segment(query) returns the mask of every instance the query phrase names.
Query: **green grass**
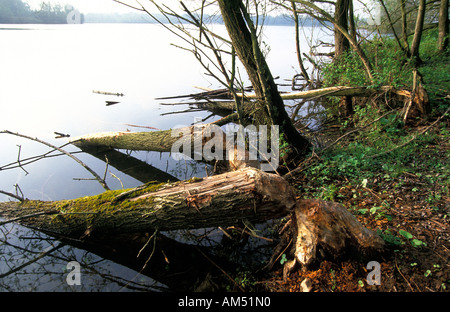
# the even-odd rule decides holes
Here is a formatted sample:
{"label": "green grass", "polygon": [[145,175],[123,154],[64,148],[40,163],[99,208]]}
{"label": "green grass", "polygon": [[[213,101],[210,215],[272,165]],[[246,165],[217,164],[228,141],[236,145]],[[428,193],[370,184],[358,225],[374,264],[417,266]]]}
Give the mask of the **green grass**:
{"label": "green grass", "polygon": [[[309,197],[316,197],[328,200],[339,200],[339,190],[342,185],[350,185],[355,188],[360,187],[364,184],[372,187],[374,182],[387,184],[395,182],[395,187],[401,188],[405,175],[412,175],[420,179],[422,183],[430,186],[437,185],[436,191],[429,194],[427,199],[429,203],[440,200],[445,196],[449,196],[450,174],[450,165],[448,161],[450,151],[440,147],[440,142],[444,142],[450,138],[450,133],[444,122],[438,124],[438,129],[432,130],[421,135],[414,129],[405,129],[397,115],[393,114],[358,133],[348,140],[336,145],[320,154],[320,161],[316,161],[313,166],[304,171],[307,184],[301,186],[302,192],[306,192]],[[366,122],[378,114],[365,110],[355,113],[355,119],[358,125]],[[400,148],[398,146],[410,141],[415,136],[410,143]],[[372,157],[381,153],[386,153],[378,157]]]}

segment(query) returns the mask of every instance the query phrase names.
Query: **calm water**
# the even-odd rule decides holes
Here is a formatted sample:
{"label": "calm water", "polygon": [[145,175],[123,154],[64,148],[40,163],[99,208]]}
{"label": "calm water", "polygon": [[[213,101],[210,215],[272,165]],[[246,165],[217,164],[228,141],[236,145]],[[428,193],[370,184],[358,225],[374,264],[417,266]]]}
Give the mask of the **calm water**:
{"label": "calm water", "polygon": [[[191,124],[195,117],[209,117],[209,112],[170,114],[187,108],[182,106],[163,106],[154,98],[198,92],[193,86],[216,88],[221,87],[214,79],[206,76],[192,54],[173,47],[171,43],[180,44],[179,40],[160,26],[147,24],[86,24],[82,25],[2,25],[0,32],[0,128],[39,138],[58,146],[66,143],[65,139],[55,139],[55,131],[74,136],[105,131],[146,131],[146,129],[132,128],[126,124],[148,126],[164,129]],[[123,285],[133,286],[135,290],[158,290],[165,285],[126,267],[100,257],[90,252],[65,245],[43,234],[12,224],[0,227],[0,291],[107,291],[130,290]],[[100,193],[104,189],[95,181],[79,181],[83,178],[91,178],[89,173],[68,157],[54,157],[38,161],[23,168],[0,171],[0,190],[15,193],[17,184],[26,198],[44,200],[70,199]],[[298,72],[294,43],[294,28],[285,26],[269,26],[263,39],[270,47],[268,61],[274,75],[289,79]],[[172,160],[166,153],[132,152],[133,156],[180,179],[205,175],[204,165],[188,165]],[[49,151],[48,147],[26,140],[0,133],[0,166],[15,162],[20,150],[20,160]],[[143,183],[109,166],[106,182],[113,189],[134,187]],[[82,266],[82,286],[68,286],[65,279],[67,275],[66,264],[72,260],[78,260]],[[100,175],[105,171],[105,162],[85,153],[80,153],[75,155]],[[94,94],[93,90],[122,93],[123,97]],[[121,102],[111,107],[104,104],[108,100]],[[0,201],[12,200],[0,193]],[[78,151],[75,147],[67,146],[67,151]],[[217,26],[218,31],[224,32],[224,26]],[[213,121],[221,116],[213,116],[207,121]],[[307,53],[306,40],[302,45]]]}

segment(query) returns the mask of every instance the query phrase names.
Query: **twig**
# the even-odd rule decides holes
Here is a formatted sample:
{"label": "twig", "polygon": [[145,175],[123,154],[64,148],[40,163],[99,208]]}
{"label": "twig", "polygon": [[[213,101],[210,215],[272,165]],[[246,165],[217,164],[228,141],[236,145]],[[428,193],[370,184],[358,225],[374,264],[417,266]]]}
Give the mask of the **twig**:
{"label": "twig", "polygon": [[35,141],[48,146],[63,153],[73,159],[93,175],[96,179],[106,190],[110,190],[105,181],[100,178],[96,173],[80,160],[76,157],[74,156],[70,153],[62,149],[42,140],[18,133],[15,133],[8,130],[3,130],[5,131],[0,131],[0,134],[8,134],[13,135]]}
{"label": "twig", "polygon": [[26,170],[25,170],[21,164],[20,158],[21,150],[21,145],[17,145],[19,149],[18,153],[17,162],[20,168],[25,171],[26,175],[27,175],[30,173]]}
{"label": "twig", "polygon": [[[258,235],[251,230],[249,230],[243,229],[235,226],[231,226],[227,228],[227,230],[230,229],[240,231],[249,235],[255,238],[256,238],[268,241],[269,242],[273,242],[273,239],[272,239]],[[219,228],[225,233],[226,233],[220,226]],[[231,238],[228,233],[229,238]]]}
{"label": "twig", "polygon": [[218,229],[222,231],[224,234],[225,235],[230,239],[232,239],[232,236],[228,233],[221,227],[219,225]]}
{"label": "twig", "polygon": [[54,214],[58,214],[61,212],[55,211],[44,211],[46,212],[41,212],[27,215],[15,218],[0,222],[0,226],[2,226],[6,224],[18,221],[25,219],[34,217],[44,215]]}
{"label": "twig", "polygon": [[239,291],[245,292],[245,291],[232,277],[228,274],[219,266],[213,261],[204,253],[203,253],[199,247],[195,246],[195,247],[198,251],[201,254],[212,264],[217,268],[231,281],[241,290]]}
{"label": "twig", "polygon": [[137,257],[139,257],[139,256],[141,252],[148,244],[152,239],[153,237],[153,248],[151,253],[141,270],[141,271],[145,269],[148,263],[151,259],[155,251],[156,247],[156,235],[158,231],[158,229],[155,230],[155,231],[144,246],[139,252]]}
{"label": "twig", "polygon": [[[56,157],[60,156],[65,155],[64,153],[49,155],[50,154],[54,152],[56,150],[52,150],[40,155],[34,156],[22,159],[21,162],[21,166],[25,166],[40,160],[42,159]],[[2,166],[1,168],[0,166],[0,171],[5,170],[13,169],[19,167],[18,165],[14,166],[13,165],[17,164],[17,161]],[[84,153],[81,151],[74,151],[70,153],[73,154]],[[70,144],[71,143],[67,143],[59,147],[62,148],[65,146]]]}
{"label": "twig", "polygon": [[34,263],[47,255],[60,248],[66,245],[63,243],[58,244],[58,245],[44,251],[38,256],[36,258],[32,259],[13,269],[8,272],[1,274],[0,273],[0,278],[3,278],[16,272],[33,263]]}
{"label": "twig", "polygon": [[21,198],[25,198],[23,193],[19,185],[17,183],[13,186],[15,187],[16,195],[19,196],[18,191],[20,192],[21,196]]}
{"label": "twig", "polygon": [[5,191],[0,190],[0,194],[1,193],[10,197],[12,197],[20,201],[24,201],[24,198]]}
{"label": "twig", "polygon": [[147,129],[156,130],[160,131],[162,129],[154,128],[156,127],[146,126],[142,126],[131,124],[126,124],[127,126],[132,127],[147,128]]}
{"label": "twig", "polygon": [[106,177],[109,165],[109,161],[106,154],[104,155],[105,157],[106,164],[104,173],[103,177],[103,181],[107,180],[106,179]]}
{"label": "twig", "polygon": [[395,260],[395,265],[398,271],[403,278],[407,283],[411,290],[411,291],[415,291],[414,290],[410,283],[409,282],[402,273],[399,268],[397,264],[396,258]]}

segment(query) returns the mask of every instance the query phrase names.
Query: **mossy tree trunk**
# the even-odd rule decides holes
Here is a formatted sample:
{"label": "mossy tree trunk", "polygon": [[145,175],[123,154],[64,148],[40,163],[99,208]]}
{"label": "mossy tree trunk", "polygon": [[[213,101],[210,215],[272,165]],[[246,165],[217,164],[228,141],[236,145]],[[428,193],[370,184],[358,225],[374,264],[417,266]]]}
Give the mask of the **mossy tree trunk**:
{"label": "mossy tree trunk", "polygon": [[246,168],[237,171],[205,178],[167,184],[148,184],[136,189],[108,191],[99,195],[71,200],[55,201],[28,201],[0,203],[0,216],[48,233],[53,233],[74,238],[99,235],[150,232],[156,229],[163,231],[237,225],[242,226],[243,219],[253,224],[288,215],[295,202],[295,194],[286,181],[277,175],[267,173],[251,168]]}

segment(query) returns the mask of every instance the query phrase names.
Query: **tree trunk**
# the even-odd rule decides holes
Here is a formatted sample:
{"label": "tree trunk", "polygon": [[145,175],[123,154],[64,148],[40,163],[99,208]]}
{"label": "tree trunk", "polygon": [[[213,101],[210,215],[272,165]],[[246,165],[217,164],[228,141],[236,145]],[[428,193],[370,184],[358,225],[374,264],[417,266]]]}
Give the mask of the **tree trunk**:
{"label": "tree trunk", "polygon": [[449,7],[449,0],[441,0],[440,6],[439,17],[439,31],[438,44],[438,48],[440,52],[445,52],[448,46],[449,40],[449,20],[448,16],[449,10],[448,5]]}
{"label": "tree trunk", "polygon": [[292,123],[287,113],[284,108],[284,104],[265,59],[259,47],[255,28],[248,13],[241,0],[218,0],[219,5],[222,17],[236,53],[246,70],[256,94],[264,103],[272,123],[280,127],[280,134],[284,134],[284,139],[295,149],[299,155],[304,155],[309,149],[310,145],[307,139],[300,135]]}
{"label": "tree trunk", "polygon": [[421,63],[419,52],[420,43],[423,30],[424,19],[425,15],[426,4],[426,0],[420,0],[419,5],[416,22],[413,40],[412,43],[410,53],[411,51],[411,56],[413,63],[417,64]]}
{"label": "tree trunk", "polygon": [[136,189],[128,190],[108,191],[99,195],[71,200],[56,201],[52,202],[32,201],[0,203],[0,214],[3,218],[12,219],[24,225],[49,233],[53,233],[73,238],[100,235],[150,232],[156,229],[161,231],[239,225],[245,220],[251,223],[257,223],[288,215],[295,203],[295,193],[284,179],[277,175],[267,173],[251,168],[246,168],[237,171],[205,178],[170,184],[148,184]]}
{"label": "tree trunk", "polygon": [[[388,91],[399,92],[390,86],[383,86],[377,89],[374,88],[360,87],[334,86],[336,87],[329,87],[298,92],[288,93],[281,94],[281,97],[286,100],[299,99],[309,99],[326,96],[357,96],[366,97],[381,93],[388,92]],[[257,98],[257,95],[253,94],[245,94],[246,99],[252,99]],[[238,92],[238,96],[244,96],[244,95]]]}
{"label": "tree trunk", "polygon": [[[349,33],[349,25],[348,21],[350,16],[350,3],[352,0],[336,0],[334,19],[338,25],[352,36],[353,40],[357,41],[356,40],[355,29],[352,29],[353,33]],[[336,26],[334,31],[335,45],[335,62],[339,62],[341,57],[348,51],[349,51],[350,45],[349,41],[339,29]],[[341,116],[346,117],[350,116],[353,112],[352,102],[352,98],[348,96],[344,96],[340,98],[339,108],[339,112]]]}
{"label": "tree trunk", "polygon": [[357,41],[357,32],[356,25],[354,17],[354,11],[353,0],[349,0],[349,5],[348,16],[349,22],[348,24],[349,28],[349,32],[353,39],[353,40]]}
{"label": "tree trunk", "polygon": [[402,31],[402,40],[404,48],[408,57],[410,56],[410,52],[408,40],[407,29],[407,24],[406,5],[406,0],[400,0],[401,9]]}
{"label": "tree trunk", "polygon": [[15,202],[0,203],[0,217],[10,220],[1,223],[16,222],[49,234],[80,242],[100,242],[112,235],[116,237],[126,234],[150,233],[158,231],[164,231],[238,225],[242,227],[248,222],[253,224],[291,215],[290,237],[288,246],[279,245],[269,265],[271,267],[280,254],[291,246],[290,254],[295,258],[286,265],[286,269],[291,270],[296,262],[306,267],[318,260],[325,258],[339,259],[341,256],[350,254],[357,257],[373,255],[382,251],[385,243],[378,235],[360,224],[352,214],[339,204],[317,200],[297,200],[294,189],[280,176],[263,172],[248,167],[237,171],[206,178],[168,184],[147,184],[135,189],[127,190],[108,191],[99,195],[71,200],[48,202],[27,200],[19,203]]}
{"label": "tree trunk", "polygon": [[[162,131],[144,132],[105,132],[86,135],[78,137],[72,137],[69,142],[78,147],[94,147],[96,146],[108,148],[135,150],[140,150],[162,152],[170,152],[172,145],[180,138],[172,135],[172,130],[160,130]],[[193,127],[189,127],[185,131],[193,131]]]}
{"label": "tree trunk", "polygon": [[335,44],[335,58],[339,58],[347,51],[348,51],[350,46],[349,41],[342,32],[342,30],[348,31],[349,2],[352,0],[337,0],[335,6],[335,12],[334,19],[336,22],[336,24],[340,26],[341,29],[335,28],[334,32]]}

